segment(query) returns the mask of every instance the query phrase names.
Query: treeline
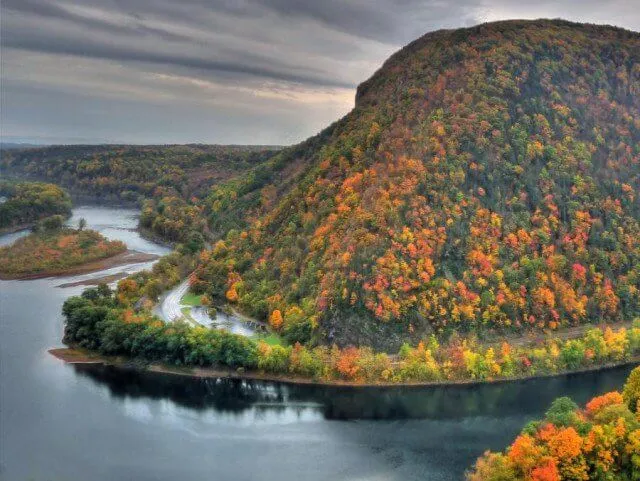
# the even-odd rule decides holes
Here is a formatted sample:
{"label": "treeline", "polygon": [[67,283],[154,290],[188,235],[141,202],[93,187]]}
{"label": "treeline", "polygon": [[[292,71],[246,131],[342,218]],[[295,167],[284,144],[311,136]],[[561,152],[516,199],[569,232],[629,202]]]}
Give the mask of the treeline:
{"label": "treeline", "polygon": [[[278,147],[256,146],[184,145],[150,146],[129,146],[119,145],[85,146],[74,145],[12,150],[3,153],[0,168],[11,175],[22,178],[47,179],[58,183],[80,198],[109,203],[141,204],[146,200],[150,201],[145,206],[144,227],[166,240],[181,242],[190,236],[191,232],[207,233],[205,218],[201,214],[201,199],[208,195],[211,186],[239,175],[263,163],[277,152]],[[195,211],[200,218],[197,223],[192,220]]]}
{"label": "treeline", "polygon": [[275,319],[275,329],[299,329],[304,341],[310,326],[316,338],[345,345],[366,342],[382,349],[396,350],[405,339],[414,342],[431,333],[444,336],[462,332],[491,336],[512,332],[551,330],[598,321],[619,322],[640,316],[640,34],[619,29],[550,21],[513,21],[427,35],[392,57],[360,90],[355,110],[325,131],[317,142],[302,143],[296,156],[288,160],[284,152],[277,156],[289,170],[301,159],[295,183],[289,184],[258,169],[250,176],[214,186],[203,208],[211,226],[227,234],[197,270],[195,288],[213,298],[235,302],[241,310],[262,320]]}
{"label": "treeline", "polygon": [[71,215],[71,200],[68,194],[62,189],[54,184],[35,182],[18,182],[0,181],[0,198],[5,198],[0,203],[0,229],[8,229],[25,225],[29,225],[43,218],[56,215],[60,215],[66,218]]}
{"label": "treeline", "polygon": [[629,377],[622,392],[610,392],[591,399],[582,410],[569,398],[560,398],[553,402],[543,420],[529,423],[508,449],[503,453],[485,453],[467,476],[467,481],[635,481],[640,479],[640,368],[635,368]]}
{"label": "treeline", "polygon": [[[179,281],[180,257],[175,254],[154,267],[155,275],[144,272],[121,281],[115,294],[105,287],[86,290],[81,297],[73,297],[66,301],[63,310],[66,319],[64,341],[69,344],[95,350],[108,355],[121,355],[153,362],[163,362],[183,366],[219,366],[266,372],[278,375],[309,378],[322,381],[347,381],[357,383],[400,383],[453,382],[477,380],[490,380],[544,375],[595,367],[608,363],[626,362],[640,355],[640,319],[629,329],[590,329],[582,338],[567,340],[550,339],[528,346],[513,346],[506,342],[492,347],[470,339],[454,339],[442,345],[433,337],[414,346],[404,344],[396,357],[367,348],[327,346],[308,347],[297,342],[293,345],[269,345],[264,342],[205,327],[191,327],[183,322],[165,323],[149,311],[153,299],[165,289]],[[181,270],[187,270],[189,264],[182,264]]]}
{"label": "treeline", "polygon": [[66,320],[64,342],[70,344],[98,351],[108,355],[124,355],[150,361],[164,362],[176,365],[220,365],[253,368],[256,362],[255,345],[249,339],[222,331],[204,328],[191,328],[185,323],[167,324],[145,311],[137,313],[132,309],[118,308],[115,299],[104,285],[98,288],[86,290],[81,297],[73,297],[64,302],[63,311]]}
{"label": "treeline", "polygon": [[126,201],[137,202],[140,196],[147,198],[156,196],[156,190],[173,192],[185,197],[198,193],[209,185],[255,166],[273,154],[278,147],[201,145],[188,145],[144,146],[122,145],[72,145],[12,150],[4,153],[0,166],[8,174],[50,179],[76,193],[83,194],[107,201]]}
{"label": "treeline", "polygon": [[17,240],[11,245],[0,248],[0,275],[11,278],[43,273],[54,275],[63,273],[71,268],[95,261],[108,258],[126,251],[126,245],[120,241],[112,241],[107,239],[98,232],[91,230],[78,230],[62,227],[64,219],[60,216],[51,216],[40,222],[37,226],[36,232]]}

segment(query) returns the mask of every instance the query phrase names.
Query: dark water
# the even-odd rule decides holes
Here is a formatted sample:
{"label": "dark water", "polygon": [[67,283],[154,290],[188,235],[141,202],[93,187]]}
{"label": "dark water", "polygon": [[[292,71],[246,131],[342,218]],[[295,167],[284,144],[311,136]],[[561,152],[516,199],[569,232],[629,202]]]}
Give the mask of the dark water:
{"label": "dark water", "polygon": [[[347,389],[289,386],[275,383],[187,379],[174,376],[121,370],[106,367],[66,365],[45,353],[48,348],[59,345],[62,332],[61,304],[67,296],[78,294],[83,287],[62,289],[54,286],[92,275],[64,279],[0,282],[0,480],[26,480],[213,480],[459,480],[472,461],[487,448],[500,449],[510,442],[525,422],[541,415],[554,397],[568,394],[581,403],[594,395],[620,387],[630,369],[490,386],[419,389]],[[98,226],[107,235],[124,239],[136,250],[159,253],[164,249],[140,239],[135,232],[126,229],[136,225],[132,210],[92,209],[81,212],[91,225]],[[129,271],[145,266],[128,266]]]}

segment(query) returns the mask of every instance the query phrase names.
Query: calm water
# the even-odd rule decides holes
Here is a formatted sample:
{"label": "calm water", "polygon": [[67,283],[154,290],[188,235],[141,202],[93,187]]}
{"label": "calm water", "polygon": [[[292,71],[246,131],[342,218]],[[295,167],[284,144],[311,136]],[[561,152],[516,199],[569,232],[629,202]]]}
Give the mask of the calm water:
{"label": "calm water", "polygon": [[[570,394],[578,402],[620,386],[630,369],[494,386],[423,389],[345,389],[287,386],[282,384],[186,379],[173,376],[119,370],[103,367],[66,365],[45,353],[48,348],[59,345],[63,327],[60,309],[65,298],[80,293],[83,287],[57,288],[62,283],[98,275],[94,273],[76,277],[0,283],[0,478],[4,480],[82,480],[235,480],[459,480],[474,458],[488,448],[499,449],[509,443],[525,422],[541,415],[554,397]],[[97,228],[110,237],[125,240],[131,249],[162,254],[167,250],[142,239],[134,232],[136,211],[101,208],[79,208],[73,218],[85,217],[90,227]],[[146,266],[142,264],[112,269],[132,271]]]}

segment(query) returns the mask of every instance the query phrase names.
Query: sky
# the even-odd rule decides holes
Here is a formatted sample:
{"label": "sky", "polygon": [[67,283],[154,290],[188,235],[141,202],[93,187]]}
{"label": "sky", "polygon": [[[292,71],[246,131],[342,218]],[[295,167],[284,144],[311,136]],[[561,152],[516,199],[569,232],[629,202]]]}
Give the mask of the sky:
{"label": "sky", "polygon": [[3,142],[54,143],[144,143],[292,144],[311,136],[353,108],[356,85],[368,78],[394,51],[430,30],[468,26],[487,21],[517,18],[558,18],[619,26],[640,31],[640,0],[188,0],[2,0],[0,7],[1,80],[0,91],[0,132]]}

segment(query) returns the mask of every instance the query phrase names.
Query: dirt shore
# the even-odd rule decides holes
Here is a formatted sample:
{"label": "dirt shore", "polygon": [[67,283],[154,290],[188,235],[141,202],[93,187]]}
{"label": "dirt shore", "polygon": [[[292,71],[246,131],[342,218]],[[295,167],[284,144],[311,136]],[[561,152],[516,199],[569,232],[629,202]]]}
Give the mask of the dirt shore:
{"label": "dirt shore", "polygon": [[116,281],[128,276],[130,274],[125,271],[122,271],[117,273],[88,279],[74,282],[60,284],[55,287],[66,288],[80,286],[96,286],[103,283],[105,284],[109,284]]}
{"label": "dirt shore", "polygon": [[152,254],[148,254],[133,250],[126,250],[126,251],[116,255],[79,265],[70,267],[65,269],[42,271],[33,273],[12,275],[6,274],[0,272],[0,280],[28,280],[52,277],[75,275],[89,273],[97,271],[104,270],[118,266],[152,261],[157,259],[159,256]]}
{"label": "dirt shore", "polygon": [[364,383],[336,380],[322,380],[293,376],[278,375],[256,371],[245,371],[241,368],[236,370],[224,368],[177,367],[158,363],[148,363],[122,357],[107,357],[81,349],[73,348],[55,348],[48,351],[53,356],[67,363],[74,364],[101,364],[121,368],[197,378],[220,378],[253,380],[278,382],[292,384],[323,386],[404,388],[409,387],[469,386],[485,384],[497,384],[541,378],[546,378],[604,370],[630,365],[640,365],[640,356],[624,361],[588,367],[576,370],[530,376],[524,376],[486,380],[472,380],[396,383]]}

